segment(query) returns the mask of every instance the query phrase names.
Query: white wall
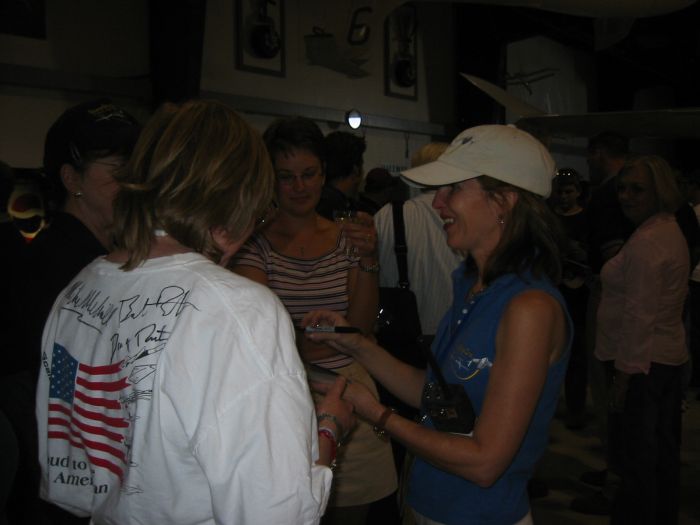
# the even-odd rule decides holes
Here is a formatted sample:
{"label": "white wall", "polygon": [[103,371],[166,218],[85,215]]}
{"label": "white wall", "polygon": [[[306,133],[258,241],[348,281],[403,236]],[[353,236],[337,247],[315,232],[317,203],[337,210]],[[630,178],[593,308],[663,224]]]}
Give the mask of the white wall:
{"label": "white wall", "polygon": [[[46,0],[46,26],[47,38],[43,40],[4,34],[0,34],[0,63],[32,67],[78,75],[92,75],[110,77],[135,77],[148,75],[148,53],[147,2],[140,0],[108,0],[97,2],[86,0]],[[0,159],[14,167],[41,167],[44,137],[48,128],[67,107],[95,97],[95,93],[28,88],[9,82],[0,83]],[[147,112],[145,101],[114,99],[132,111],[137,118],[146,119]]]}
{"label": "white wall", "polygon": [[[234,0],[207,0],[201,87],[203,91],[344,111],[353,107],[366,114],[422,123],[440,122],[452,115],[454,74],[452,43],[451,7],[449,3],[419,4],[418,77],[418,99],[414,101],[384,96],[383,57],[383,17],[378,16],[391,2],[367,1],[375,10],[374,15],[360,17],[360,22],[370,22],[370,40],[356,52],[367,58],[363,66],[370,75],[355,80],[333,70],[308,64],[303,36],[315,25],[332,32],[343,49],[348,51],[345,39],[352,12],[359,5],[352,0],[286,0],[286,78],[278,78],[237,70],[235,66]],[[46,0],[47,40],[39,40],[0,34],[0,63],[32,67],[92,77],[136,78],[148,75],[148,3],[142,0]],[[40,166],[43,137],[48,127],[66,107],[97,95],[93,92],[33,88],[0,81],[0,159],[16,167]],[[382,164],[406,165],[411,152],[430,140],[429,135],[374,128],[364,128],[368,146],[365,161],[367,168]],[[148,100],[112,97],[144,120],[148,116]],[[261,130],[270,122],[272,115],[247,113],[250,122]],[[425,67],[423,47],[427,42],[431,47],[431,55],[443,58]],[[319,122],[325,132],[330,129],[327,123]],[[430,87],[431,105],[427,102]]]}

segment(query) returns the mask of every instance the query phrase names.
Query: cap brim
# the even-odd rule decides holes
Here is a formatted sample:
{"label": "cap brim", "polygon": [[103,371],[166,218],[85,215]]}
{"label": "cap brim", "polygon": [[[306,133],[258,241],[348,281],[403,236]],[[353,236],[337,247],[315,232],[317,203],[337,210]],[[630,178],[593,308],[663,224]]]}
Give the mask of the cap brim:
{"label": "cap brim", "polygon": [[444,186],[475,178],[483,174],[482,173],[465,169],[462,167],[458,168],[439,159],[432,162],[413,168],[407,170],[401,173],[402,177],[407,184],[414,187],[435,187]]}

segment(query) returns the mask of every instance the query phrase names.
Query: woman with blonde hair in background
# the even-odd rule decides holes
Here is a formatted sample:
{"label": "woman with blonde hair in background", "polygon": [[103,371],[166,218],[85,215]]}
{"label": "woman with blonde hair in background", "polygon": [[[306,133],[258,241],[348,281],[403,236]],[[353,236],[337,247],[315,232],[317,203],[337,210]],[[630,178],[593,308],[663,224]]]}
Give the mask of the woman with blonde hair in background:
{"label": "woman with blonde hair in background", "polygon": [[621,444],[611,452],[618,455],[622,480],[613,504],[612,523],[671,524],[678,522],[680,478],[681,398],[681,367],[688,359],[682,315],[687,290],[690,265],[688,246],[674,215],[683,200],[672,169],[663,158],[656,156],[640,156],[627,159],[617,182],[617,194],[623,214],[637,227],[617,254],[606,262],[601,270],[602,298],[598,309],[595,356],[609,367],[611,410],[621,413],[621,435],[611,435],[610,442]]}

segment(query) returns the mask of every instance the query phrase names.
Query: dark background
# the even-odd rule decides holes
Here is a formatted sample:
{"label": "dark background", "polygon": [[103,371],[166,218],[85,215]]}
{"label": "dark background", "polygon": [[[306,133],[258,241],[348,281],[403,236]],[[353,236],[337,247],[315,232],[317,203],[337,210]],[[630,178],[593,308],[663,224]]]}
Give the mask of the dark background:
{"label": "dark background", "polygon": [[[696,3],[688,8],[662,16],[636,19],[629,34],[621,41],[607,49],[595,51],[594,41],[594,19],[523,8],[483,6],[455,4],[456,64],[458,72],[468,72],[505,87],[505,46],[510,42],[539,35],[547,37],[592,58],[596,75],[589,92],[589,111],[633,110],[634,93],[642,88],[665,87],[673,93],[673,107],[700,107],[700,4]],[[485,122],[503,122],[504,114],[502,108],[476,89],[465,89],[466,81],[460,77],[455,91],[457,116],[456,123],[458,130]],[[679,164],[700,166],[700,159],[696,158],[700,145],[697,141],[678,139],[675,143]]]}

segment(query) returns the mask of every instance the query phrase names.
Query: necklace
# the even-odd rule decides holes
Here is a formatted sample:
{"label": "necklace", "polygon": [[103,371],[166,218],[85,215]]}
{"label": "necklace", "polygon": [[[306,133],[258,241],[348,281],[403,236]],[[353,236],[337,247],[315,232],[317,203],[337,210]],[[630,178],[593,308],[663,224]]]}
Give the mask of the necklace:
{"label": "necklace", "polygon": [[482,286],[475,288],[470,289],[466,296],[466,301],[468,302],[470,301],[480,294],[486,290],[487,286]]}

